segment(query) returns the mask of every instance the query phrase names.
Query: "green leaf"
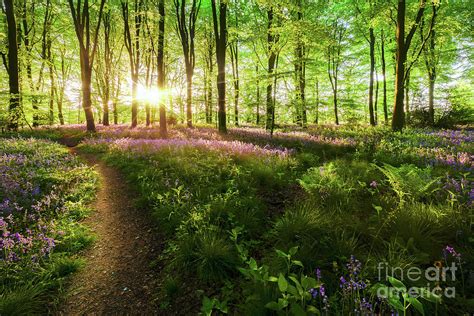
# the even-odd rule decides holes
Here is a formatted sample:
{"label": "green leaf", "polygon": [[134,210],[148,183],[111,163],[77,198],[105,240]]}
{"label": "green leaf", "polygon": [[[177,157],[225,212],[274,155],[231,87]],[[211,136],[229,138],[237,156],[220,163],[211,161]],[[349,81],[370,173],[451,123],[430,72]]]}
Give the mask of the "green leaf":
{"label": "green leaf", "polygon": [[295,286],[289,285],[288,284],[287,292],[294,296],[298,298],[300,298],[301,295],[300,294],[296,288]]}
{"label": "green leaf", "polygon": [[407,288],[406,287],[402,282],[397,279],[392,277],[388,277],[389,282],[393,285],[392,286],[400,292],[402,293],[406,293],[407,292]]}
{"label": "green leaf", "polygon": [[425,315],[422,303],[416,298],[412,297],[410,297],[406,298],[406,302],[407,301],[413,305],[418,312],[419,312],[423,315]]}
{"label": "green leaf", "polygon": [[415,288],[416,292],[424,299],[430,302],[436,303],[440,303],[441,301],[441,296],[438,295],[433,293],[425,288]]}
{"label": "green leaf", "polygon": [[389,297],[388,302],[391,306],[399,311],[404,311],[404,307],[402,303],[400,302],[398,298],[394,297]]}
{"label": "green leaf", "polygon": [[297,253],[298,249],[298,246],[294,246],[296,247],[292,247],[289,251],[289,253],[292,257],[293,256]]}
{"label": "green leaf", "polygon": [[314,314],[317,315],[321,315],[320,311],[315,307],[311,305],[308,305],[306,309],[308,313]]}
{"label": "green leaf", "polygon": [[266,304],[265,307],[272,310],[278,311],[283,309],[283,307],[282,307],[276,302],[270,302]]}
{"label": "green leaf", "polygon": [[288,278],[293,281],[295,284],[297,289],[300,296],[302,296],[304,292],[303,288],[300,283],[295,277],[291,276]]}
{"label": "green leaf", "polygon": [[253,270],[257,270],[257,264],[254,258],[251,258],[249,262],[249,267]]}
{"label": "green leaf", "polygon": [[278,281],[278,285],[280,292],[285,293],[288,287],[288,283],[286,279],[282,273],[280,273],[279,276]]}
{"label": "green leaf", "polygon": [[287,254],[282,251],[277,249],[276,252],[279,257],[285,258],[287,259],[289,257],[288,254]]}
{"label": "green leaf", "polygon": [[278,278],[273,276],[269,276],[268,279],[268,281],[273,282],[277,282],[278,280]]}
{"label": "green leaf", "polygon": [[307,315],[304,309],[298,304],[292,304],[290,309],[290,313],[293,315],[298,316],[305,316]]}
{"label": "green leaf", "polygon": [[301,261],[297,260],[292,260],[292,264],[302,267],[304,267]]}
{"label": "green leaf", "polygon": [[313,278],[305,276],[302,276],[301,281],[301,285],[302,285],[304,289],[308,290],[317,286],[317,281]]}

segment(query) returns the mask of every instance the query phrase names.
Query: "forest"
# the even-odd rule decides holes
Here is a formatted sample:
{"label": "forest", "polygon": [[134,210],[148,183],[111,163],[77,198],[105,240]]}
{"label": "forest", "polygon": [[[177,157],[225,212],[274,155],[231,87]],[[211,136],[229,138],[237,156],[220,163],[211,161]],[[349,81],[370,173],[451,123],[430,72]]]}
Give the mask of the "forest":
{"label": "forest", "polygon": [[464,0],[1,0],[0,44],[0,315],[392,315],[468,315],[474,312],[474,116],[474,2]]}

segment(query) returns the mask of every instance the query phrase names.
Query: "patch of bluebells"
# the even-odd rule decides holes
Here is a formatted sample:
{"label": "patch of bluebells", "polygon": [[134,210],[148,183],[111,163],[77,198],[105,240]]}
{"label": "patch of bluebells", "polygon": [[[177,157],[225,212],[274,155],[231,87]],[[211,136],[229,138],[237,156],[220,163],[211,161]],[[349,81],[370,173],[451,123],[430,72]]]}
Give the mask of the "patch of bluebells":
{"label": "patch of bluebells", "polygon": [[454,259],[460,263],[462,258],[461,253],[457,252],[452,246],[447,245],[443,250],[443,256],[445,260],[446,261],[447,261],[449,256],[450,256]]}
{"label": "patch of bluebells", "polygon": [[84,142],[86,145],[95,146],[107,145],[111,149],[132,154],[150,154],[165,148],[180,148],[187,147],[204,148],[210,150],[222,151],[244,156],[248,155],[265,157],[274,156],[284,159],[290,157],[292,151],[287,149],[278,149],[270,147],[262,147],[249,143],[237,141],[210,140],[202,139],[134,139],[130,138],[110,139],[98,138],[100,139],[90,139]]}
{"label": "patch of bluebells", "polygon": [[456,198],[457,202],[470,208],[474,207],[474,183],[468,179],[464,174],[461,178],[448,175],[444,181],[443,190],[453,196],[450,198]]}
{"label": "patch of bluebells", "polygon": [[[324,284],[320,284],[319,288],[311,288],[309,291],[313,299],[320,299],[322,304],[322,310],[326,312],[328,312],[328,311],[330,307],[329,301]],[[318,267],[315,271],[316,280],[321,283],[321,271]]]}
{"label": "patch of bluebells", "polygon": [[38,264],[52,252],[57,242],[54,237],[58,235],[56,231],[54,221],[57,216],[66,212],[66,196],[74,190],[79,182],[84,180],[77,168],[85,168],[76,159],[60,146],[51,142],[31,139],[2,139],[0,143],[0,203],[0,266],[3,277],[11,271],[18,271],[18,267],[30,267]]}
{"label": "patch of bluebells", "polygon": [[362,266],[361,262],[352,255],[350,258],[350,262],[346,264],[346,268],[348,272],[348,275],[340,277],[340,287],[346,294],[351,292],[366,289],[367,285],[364,281],[360,279],[360,274]]}

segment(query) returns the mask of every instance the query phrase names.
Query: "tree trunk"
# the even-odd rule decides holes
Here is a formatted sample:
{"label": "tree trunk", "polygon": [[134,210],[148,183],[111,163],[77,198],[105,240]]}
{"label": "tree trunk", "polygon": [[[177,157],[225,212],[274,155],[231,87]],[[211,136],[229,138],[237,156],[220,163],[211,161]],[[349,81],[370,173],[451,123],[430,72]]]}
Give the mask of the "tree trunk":
{"label": "tree trunk", "polygon": [[47,46],[47,53],[48,65],[50,81],[50,89],[49,110],[49,125],[53,125],[54,123],[54,99],[56,87],[55,88],[54,72],[53,68],[54,62],[52,56],[51,48],[52,44],[51,37],[50,39],[48,35]]}
{"label": "tree trunk", "polygon": [[218,98],[218,128],[220,133],[227,133],[226,120],[225,89],[226,85],[225,80],[225,59],[227,39],[227,1],[221,0],[219,2],[219,20],[217,16],[216,0],[211,0],[213,18],[214,30],[216,41],[216,56],[218,68],[217,82]]}
{"label": "tree trunk", "polygon": [[395,96],[392,120],[392,129],[396,131],[401,131],[405,125],[404,100],[404,85],[405,65],[407,54],[405,47],[405,0],[398,0],[397,17],[396,40],[397,45],[396,52],[396,67],[395,90]]}
{"label": "tree trunk", "polygon": [[256,125],[259,125],[260,123],[260,88],[259,71],[259,67],[257,62],[256,69],[256,110]]}
{"label": "tree trunk", "polygon": [[[406,5],[405,0],[398,0],[397,13],[397,19],[396,40],[397,44],[396,51],[396,68],[395,91],[394,109],[392,119],[392,130],[397,131],[401,131],[405,125],[404,100],[404,85],[408,75],[406,69],[410,70],[411,66],[406,67],[407,57],[409,47],[414,34],[423,16],[425,7],[425,0],[420,0],[419,7],[416,18],[408,34],[405,39],[405,27]],[[411,64],[412,66],[416,58]],[[424,44],[422,43],[422,49]]]}
{"label": "tree trunk", "polygon": [[238,110],[240,92],[239,89],[239,71],[238,66],[239,68],[238,61],[238,41],[236,42],[231,44],[230,47],[230,51],[232,67],[233,80],[234,90],[234,122],[237,127],[239,124],[239,108]]}
{"label": "tree trunk", "polygon": [[375,39],[374,30],[371,26],[371,28],[369,28],[370,60],[370,72],[369,95],[369,110],[370,124],[371,126],[375,126],[374,104],[374,83],[375,61]]}
{"label": "tree trunk", "polygon": [[317,77],[316,78],[316,101],[315,114],[315,118],[314,123],[317,124],[319,123],[319,89],[319,81]]}
{"label": "tree trunk", "polygon": [[10,95],[9,100],[9,108],[8,129],[13,130],[17,130],[20,113],[19,79],[18,53],[17,38],[17,28],[15,18],[13,0],[4,0],[4,5],[7,22],[8,34],[8,64],[9,86],[9,91]]}
{"label": "tree trunk", "polygon": [[[164,57],[164,49],[165,27],[165,6],[164,4],[165,0],[159,0],[158,7],[160,18],[158,24],[158,36],[157,59],[158,85],[159,92],[163,92],[165,87],[165,80]],[[159,104],[160,134],[162,138],[167,138],[167,131],[166,112],[165,101],[163,97],[160,97]]]}
{"label": "tree trunk", "polygon": [[273,93],[274,71],[277,54],[276,53],[276,44],[278,40],[278,36],[276,36],[272,33],[273,31],[274,17],[273,8],[270,8],[267,12],[268,21],[267,34],[268,63],[267,66],[267,77],[266,100],[266,129],[273,133],[275,111],[274,106]]}
{"label": "tree trunk", "polygon": [[138,72],[137,72],[132,75],[132,122],[131,127],[133,128],[137,126],[138,124],[138,103],[137,98],[138,78]]}
{"label": "tree trunk", "polygon": [[189,67],[190,66],[186,66],[186,84],[187,88],[186,103],[186,116],[187,126],[191,128],[193,126],[192,117],[192,84],[193,70],[187,67]]}
{"label": "tree trunk", "polygon": [[[87,131],[95,132],[95,126],[93,113],[92,109],[91,90],[91,82],[92,72],[91,68],[85,66],[89,64],[87,55],[80,59],[83,60],[81,64],[83,64],[81,72],[82,74],[82,103],[85,115]],[[86,55],[84,53],[80,55]]]}
{"label": "tree trunk", "polygon": [[386,125],[388,122],[388,116],[387,95],[387,88],[386,71],[385,50],[385,39],[384,34],[382,29],[381,34],[381,62],[382,66],[383,86],[383,102],[384,120]]}
{"label": "tree trunk", "polygon": [[406,74],[405,81],[404,86],[405,84],[405,94],[404,92],[405,98],[405,124],[409,122],[410,120],[410,101],[409,97],[410,81],[410,72],[409,72],[407,73]]}

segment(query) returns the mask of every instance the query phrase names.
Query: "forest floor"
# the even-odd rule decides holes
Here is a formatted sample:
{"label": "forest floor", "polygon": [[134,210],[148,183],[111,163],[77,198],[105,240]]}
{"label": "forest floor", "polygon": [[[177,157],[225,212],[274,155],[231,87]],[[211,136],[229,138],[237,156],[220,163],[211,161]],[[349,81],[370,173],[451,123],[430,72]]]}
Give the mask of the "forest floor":
{"label": "forest floor", "polygon": [[[153,313],[156,305],[153,301],[153,296],[156,286],[156,272],[150,265],[156,258],[160,250],[160,244],[152,227],[148,211],[135,208],[133,193],[121,175],[114,169],[108,166],[94,155],[81,153],[71,147],[71,152],[80,156],[90,165],[94,166],[99,175],[100,185],[93,207],[94,211],[85,221],[85,225],[89,227],[96,238],[94,245],[83,254],[86,261],[85,267],[74,276],[68,285],[65,302],[59,311],[59,315],[110,314],[136,314],[145,315]],[[74,145],[65,141],[65,145]]]}

